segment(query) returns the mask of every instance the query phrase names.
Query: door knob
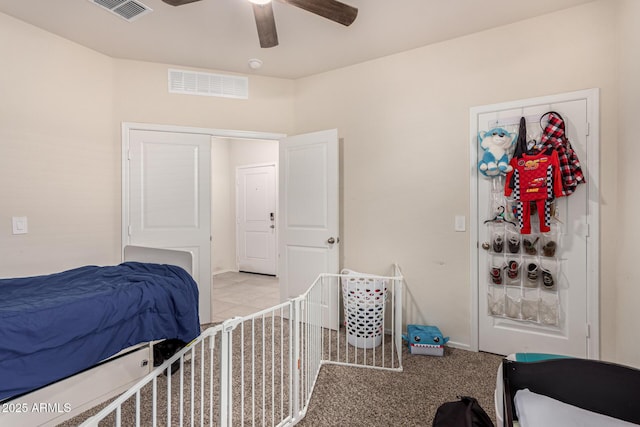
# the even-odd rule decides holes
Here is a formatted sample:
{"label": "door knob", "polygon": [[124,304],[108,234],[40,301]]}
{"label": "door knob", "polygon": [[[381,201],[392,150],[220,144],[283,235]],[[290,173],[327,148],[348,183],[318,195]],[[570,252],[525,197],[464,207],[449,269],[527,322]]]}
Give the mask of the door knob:
{"label": "door knob", "polygon": [[490,249],[490,245],[489,242],[483,242],[482,245],[481,245],[484,250],[488,250]]}
{"label": "door knob", "polygon": [[332,244],[339,243],[339,238],[330,237],[327,241],[328,244]]}

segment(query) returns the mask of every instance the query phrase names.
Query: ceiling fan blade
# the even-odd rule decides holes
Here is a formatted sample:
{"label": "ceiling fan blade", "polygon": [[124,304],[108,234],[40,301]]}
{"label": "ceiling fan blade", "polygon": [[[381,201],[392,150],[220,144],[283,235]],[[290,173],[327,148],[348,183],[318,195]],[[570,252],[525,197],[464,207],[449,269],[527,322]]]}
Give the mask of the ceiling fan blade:
{"label": "ceiling fan blade", "polygon": [[162,0],[163,2],[172,6],[179,6],[190,3],[199,1],[201,0]]}
{"label": "ceiling fan blade", "polygon": [[278,46],[278,39],[272,5],[271,3],[260,5],[253,3],[253,9],[261,48],[268,48]]}
{"label": "ceiling fan blade", "polygon": [[279,0],[285,3],[287,3],[313,13],[343,25],[348,26],[357,18],[358,9],[354,7],[335,0]]}

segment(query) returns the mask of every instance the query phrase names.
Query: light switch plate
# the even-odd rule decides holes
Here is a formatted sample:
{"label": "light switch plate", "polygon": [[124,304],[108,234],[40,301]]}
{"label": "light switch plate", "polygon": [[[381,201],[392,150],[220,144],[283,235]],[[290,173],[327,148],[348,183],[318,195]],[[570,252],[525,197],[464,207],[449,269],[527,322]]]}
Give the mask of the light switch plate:
{"label": "light switch plate", "polygon": [[454,228],[456,232],[464,232],[466,229],[466,220],[465,216],[461,215],[456,215],[455,218],[455,223]]}
{"label": "light switch plate", "polygon": [[28,232],[28,224],[27,217],[12,217],[12,226],[13,234],[27,234]]}

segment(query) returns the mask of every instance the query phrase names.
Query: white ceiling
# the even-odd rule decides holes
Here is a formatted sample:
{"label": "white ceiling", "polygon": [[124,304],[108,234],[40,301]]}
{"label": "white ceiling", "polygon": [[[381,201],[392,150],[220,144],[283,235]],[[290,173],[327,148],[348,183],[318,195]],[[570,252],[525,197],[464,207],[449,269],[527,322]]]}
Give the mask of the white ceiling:
{"label": "white ceiling", "polygon": [[[95,5],[92,0],[5,0],[0,2],[0,11],[112,57],[165,63],[185,66],[286,78],[298,78],[411,49],[589,2],[594,0],[342,0],[359,9],[358,17],[350,27],[345,27],[290,5],[275,1],[273,6],[280,45],[269,49],[260,49],[252,9],[248,0],[204,0],[174,8],[158,0],[137,0],[154,10],[131,23]],[[250,58],[259,58],[264,62],[261,70],[251,70],[247,64]]]}

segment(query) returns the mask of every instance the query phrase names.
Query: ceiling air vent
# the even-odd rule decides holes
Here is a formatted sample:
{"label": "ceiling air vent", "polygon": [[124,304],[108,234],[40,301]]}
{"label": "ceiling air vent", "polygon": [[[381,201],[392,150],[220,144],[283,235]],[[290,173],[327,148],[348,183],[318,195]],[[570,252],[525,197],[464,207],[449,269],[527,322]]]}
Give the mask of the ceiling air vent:
{"label": "ceiling air vent", "polygon": [[149,7],[137,1],[131,0],[88,0],[93,3],[104,8],[128,21],[132,21],[143,15],[152,11]]}
{"label": "ceiling air vent", "polygon": [[173,69],[169,69],[168,75],[169,93],[222,97],[242,99],[248,99],[248,78],[241,76],[225,75]]}

